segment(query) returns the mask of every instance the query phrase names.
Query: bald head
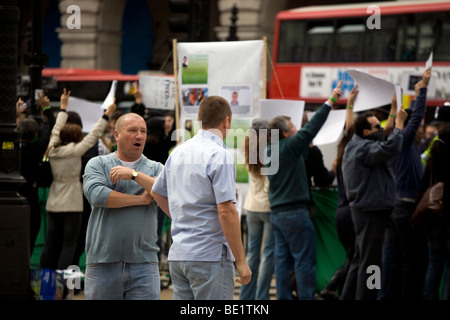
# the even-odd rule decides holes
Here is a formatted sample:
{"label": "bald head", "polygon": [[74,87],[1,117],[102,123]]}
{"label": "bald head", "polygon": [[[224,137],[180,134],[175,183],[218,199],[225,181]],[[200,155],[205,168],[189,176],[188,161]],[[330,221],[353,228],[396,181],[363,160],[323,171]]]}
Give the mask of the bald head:
{"label": "bald head", "polygon": [[125,124],[131,122],[139,121],[143,121],[145,124],[145,121],[142,116],[136,113],[126,113],[118,118],[115,125],[115,130],[119,132],[123,129]]}
{"label": "bald head", "polygon": [[143,117],[135,113],[127,113],[118,118],[115,128],[114,135],[115,139],[117,142],[117,155],[121,160],[130,162],[138,160],[142,154],[147,136],[147,126]]}

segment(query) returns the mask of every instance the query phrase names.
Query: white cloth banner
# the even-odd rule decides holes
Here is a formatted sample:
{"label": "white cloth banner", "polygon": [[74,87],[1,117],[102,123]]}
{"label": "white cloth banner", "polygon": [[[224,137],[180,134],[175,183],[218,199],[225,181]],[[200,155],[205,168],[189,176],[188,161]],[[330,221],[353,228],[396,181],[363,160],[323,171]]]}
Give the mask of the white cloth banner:
{"label": "white cloth banner", "polygon": [[372,109],[391,104],[393,96],[395,92],[395,85],[390,82],[378,78],[358,70],[347,70],[347,72],[354,80],[358,87],[358,94],[354,102],[353,111],[358,112]]}
{"label": "white cloth banner", "polygon": [[173,76],[157,76],[141,75],[139,78],[139,88],[142,94],[142,101],[146,108],[152,108],[170,110],[175,110],[175,82]]}
{"label": "white cloth banner", "polygon": [[[262,97],[263,79],[263,64],[264,44],[263,40],[246,41],[177,43],[178,63],[178,78],[180,98],[180,110],[182,116],[197,117],[198,106],[202,99],[208,96],[226,94],[223,98],[227,99],[231,104],[233,92],[239,92],[239,105],[233,108],[233,117],[253,117],[259,113],[259,102]],[[237,90],[232,90],[233,86]]]}

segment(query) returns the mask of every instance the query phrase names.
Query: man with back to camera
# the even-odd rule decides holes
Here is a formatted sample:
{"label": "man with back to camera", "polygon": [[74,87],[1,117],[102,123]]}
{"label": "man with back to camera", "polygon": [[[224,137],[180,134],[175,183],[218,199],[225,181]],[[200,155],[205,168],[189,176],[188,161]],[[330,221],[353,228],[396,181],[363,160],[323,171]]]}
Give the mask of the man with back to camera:
{"label": "man with back to camera", "polygon": [[201,123],[201,128],[194,137],[175,148],[168,158],[165,167],[156,179],[151,194],[162,209],[172,219],[171,232],[173,241],[168,258],[171,277],[174,289],[174,300],[201,300],[218,299],[232,300],[234,293],[235,261],[237,270],[240,276],[236,281],[246,285],[250,281],[251,272],[246,260],[241,240],[239,216],[235,206],[236,200],[235,181],[236,169],[233,157],[228,153],[222,140],[226,137],[231,126],[232,109],[226,100],[218,96],[210,96],[201,101],[198,112],[198,119]]}
{"label": "man with back to camera", "polygon": [[379,290],[375,288],[369,288],[367,284],[368,277],[372,275],[373,271],[368,273],[368,266],[381,267],[382,246],[387,222],[395,203],[395,183],[391,172],[386,161],[401,152],[403,140],[403,128],[407,113],[402,107],[397,114],[397,120],[393,131],[385,142],[384,133],[379,120],[370,112],[365,112],[357,117],[355,121],[355,134],[345,148],[342,167],[345,190],[349,202],[356,235],[355,240],[355,254],[346,279],[343,290],[343,295],[348,297],[347,292],[355,290],[355,300],[376,300]]}
{"label": "man with back to camera", "polygon": [[278,116],[271,120],[268,126],[270,130],[279,130],[279,143],[272,141],[267,150],[266,168],[276,166],[274,152],[279,152],[279,159],[278,172],[272,175],[268,175],[269,183],[269,198],[271,205],[271,214],[270,218],[273,228],[275,240],[275,273],[277,293],[277,299],[284,300],[293,299],[290,272],[294,269],[299,300],[313,300],[316,286],[316,258],[315,231],[309,215],[310,191],[306,171],[304,158],[311,142],[324,124],[333,105],[342,96],[341,81],[333,91],[331,96],[318,110],[311,120],[298,132],[289,117],[283,116]]}

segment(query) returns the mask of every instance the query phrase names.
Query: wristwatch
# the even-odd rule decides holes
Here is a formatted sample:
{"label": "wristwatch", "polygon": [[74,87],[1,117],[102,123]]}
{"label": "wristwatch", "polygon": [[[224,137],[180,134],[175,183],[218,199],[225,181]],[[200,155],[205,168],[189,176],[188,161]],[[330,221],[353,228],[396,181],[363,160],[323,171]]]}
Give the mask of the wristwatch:
{"label": "wristwatch", "polygon": [[138,175],[139,172],[135,170],[132,171],[132,175],[131,179],[134,180],[135,180]]}

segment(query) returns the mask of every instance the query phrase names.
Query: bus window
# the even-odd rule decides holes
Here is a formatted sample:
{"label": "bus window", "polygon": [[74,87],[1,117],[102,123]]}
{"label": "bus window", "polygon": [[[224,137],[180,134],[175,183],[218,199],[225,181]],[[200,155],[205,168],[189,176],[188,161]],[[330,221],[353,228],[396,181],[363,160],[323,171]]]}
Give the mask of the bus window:
{"label": "bus window", "polygon": [[370,29],[366,30],[364,38],[364,56],[363,61],[372,62],[390,62],[395,61],[395,55],[397,31],[397,25],[396,27],[397,17],[395,16],[381,16],[381,29]]}
{"label": "bus window", "polygon": [[279,47],[277,57],[277,62],[300,62],[304,60],[302,56],[302,51],[304,43],[305,33],[305,22],[300,20],[290,20],[281,22],[280,30]]}
{"label": "bus window", "polygon": [[421,18],[419,22],[418,30],[417,45],[417,56],[416,61],[425,61],[429,56],[431,51],[434,46],[434,32],[433,32],[435,21],[433,21],[432,17],[427,15],[419,18]]}
{"label": "bus window", "polygon": [[304,61],[313,62],[331,62],[331,57],[334,31],[333,20],[327,21],[312,21],[308,23],[306,34],[305,57]]}
{"label": "bus window", "polygon": [[363,55],[363,39],[365,28],[366,27],[362,20],[358,19],[359,20],[338,20],[338,24],[336,32],[334,51],[334,61],[339,62],[361,62]]}
{"label": "bus window", "polygon": [[402,15],[399,17],[397,50],[396,51],[396,61],[416,61],[416,50],[417,30],[415,22],[416,20],[414,15],[410,14],[408,15]]}
{"label": "bus window", "polygon": [[433,59],[436,61],[450,61],[450,46],[448,42],[450,38],[450,13],[445,13],[440,16],[436,23],[434,30],[435,40],[434,44]]}
{"label": "bus window", "polygon": [[431,13],[433,14],[427,13],[418,15],[418,51],[417,60],[420,61],[426,60],[433,49],[434,52],[433,57],[435,61],[448,61],[450,58],[450,46],[448,46],[448,40],[450,36],[450,13],[446,12]]}

